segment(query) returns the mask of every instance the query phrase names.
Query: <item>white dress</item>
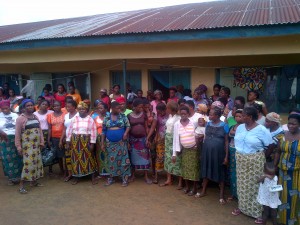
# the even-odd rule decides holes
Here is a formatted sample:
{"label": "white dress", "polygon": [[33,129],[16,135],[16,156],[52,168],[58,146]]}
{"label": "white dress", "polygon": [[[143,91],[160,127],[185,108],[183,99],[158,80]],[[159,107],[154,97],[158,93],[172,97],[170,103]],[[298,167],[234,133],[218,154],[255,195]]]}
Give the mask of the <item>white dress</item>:
{"label": "white dress", "polygon": [[277,185],[278,180],[277,176],[274,176],[274,177],[272,180],[268,178],[265,178],[264,183],[260,183],[259,190],[257,198],[257,200],[261,205],[268,206],[275,209],[280,205],[281,205],[281,202],[279,198],[279,192],[270,192],[269,189],[271,187]]}

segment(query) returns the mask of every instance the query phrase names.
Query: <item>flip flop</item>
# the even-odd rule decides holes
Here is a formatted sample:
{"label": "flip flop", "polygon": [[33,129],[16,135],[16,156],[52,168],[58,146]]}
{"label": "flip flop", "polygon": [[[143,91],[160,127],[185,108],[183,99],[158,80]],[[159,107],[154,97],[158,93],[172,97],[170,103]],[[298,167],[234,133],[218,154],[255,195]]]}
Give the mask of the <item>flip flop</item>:
{"label": "flip flop", "polygon": [[195,198],[201,198],[206,196],[208,194],[203,194],[198,192],[197,194],[196,192]]}
{"label": "flip flop", "polygon": [[23,187],[19,189],[19,192],[22,194],[27,194],[28,193]]}
{"label": "flip flop", "polygon": [[256,223],[254,224],[263,224],[263,220],[261,218],[257,218],[254,222]]}
{"label": "flip flop", "polygon": [[241,214],[241,213],[240,209],[237,208],[232,211],[232,215],[237,216]]}
{"label": "flip flop", "polygon": [[219,199],[219,203],[222,205],[225,205],[226,203],[226,201],[222,198],[223,199]]}
{"label": "flip flop", "polygon": [[155,178],[152,182],[154,184],[158,184],[158,182]]}
{"label": "flip flop", "polygon": [[159,184],[159,187],[171,186],[173,184],[171,183],[163,183]]}

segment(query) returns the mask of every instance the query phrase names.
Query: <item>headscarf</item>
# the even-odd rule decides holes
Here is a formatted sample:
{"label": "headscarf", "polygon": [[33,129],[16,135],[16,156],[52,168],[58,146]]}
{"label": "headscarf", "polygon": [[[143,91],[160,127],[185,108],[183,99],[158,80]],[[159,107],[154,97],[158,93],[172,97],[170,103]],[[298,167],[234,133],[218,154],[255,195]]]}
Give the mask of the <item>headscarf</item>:
{"label": "headscarf", "polygon": [[0,102],[0,108],[5,107],[10,107],[10,101],[8,100],[3,100],[1,101]]}
{"label": "headscarf", "polygon": [[96,101],[95,99],[94,106],[95,107],[97,107],[99,103],[103,102],[98,99]]}
{"label": "headscarf", "polygon": [[155,90],[154,92],[154,96],[158,94],[161,94],[159,95],[163,96],[162,93],[162,91],[160,90]]}
{"label": "headscarf", "polygon": [[212,103],[212,107],[217,107],[221,109],[222,110],[224,110],[224,106],[222,102],[218,101],[216,101]]}
{"label": "headscarf", "polygon": [[276,123],[279,124],[281,123],[281,120],[280,115],[274,112],[270,112],[272,113],[268,113],[266,116],[266,120],[267,118],[268,120]]}
{"label": "headscarf", "polygon": [[88,103],[87,105],[84,101],[80,101],[77,107],[80,108],[89,109]]}
{"label": "headscarf", "polygon": [[198,110],[203,112],[206,113],[207,113],[208,109],[207,105],[205,104],[198,104]]}
{"label": "headscarf", "polygon": [[22,108],[25,107],[26,104],[30,102],[33,104],[34,104],[34,101],[31,99],[24,99],[21,104]]}
{"label": "headscarf", "polygon": [[126,103],[126,99],[123,97],[118,97],[117,99],[116,97],[116,102],[118,102],[120,104]]}

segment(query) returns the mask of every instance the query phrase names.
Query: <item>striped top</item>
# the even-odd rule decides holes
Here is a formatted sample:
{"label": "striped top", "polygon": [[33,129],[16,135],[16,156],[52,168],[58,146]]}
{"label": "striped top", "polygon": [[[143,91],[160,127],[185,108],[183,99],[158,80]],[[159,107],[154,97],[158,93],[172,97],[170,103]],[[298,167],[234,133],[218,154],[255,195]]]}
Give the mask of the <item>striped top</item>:
{"label": "striped top", "polygon": [[285,138],[283,138],[283,139],[280,146],[281,152],[280,162],[278,166],[283,170],[286,171],[291,171],[300,170],[300,144],[299,140],[296,140],[292,142],[285,140]]}
{"label": "striped top", "polygon": [[195,127],[192,121],[188,121],[190,122],[185,126],[183,126],[180,122],[179,130],[180,144],[185,148],[191,148],[195,146],[196,144],[195,131]]}

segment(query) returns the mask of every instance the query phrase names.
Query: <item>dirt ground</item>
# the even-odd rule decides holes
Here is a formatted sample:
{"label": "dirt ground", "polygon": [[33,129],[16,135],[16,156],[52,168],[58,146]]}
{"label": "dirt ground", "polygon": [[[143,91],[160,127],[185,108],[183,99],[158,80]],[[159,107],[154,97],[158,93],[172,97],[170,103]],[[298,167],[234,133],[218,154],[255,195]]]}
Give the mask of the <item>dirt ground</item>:
{"label": "dirt ground", "polygon": [[59,178],[53,178],[45,177],[39,181],[46,186],[31,188],[27,187],[29,191],[28,194],[21,195],[18,191],[18,186],[7,186],[7,181],[3,174],[1,164],[0,175],[0,224],[15,225],[54,225],[58,224],[87,225],[99,224],[104,225],[135,225],[139,224],[150,225],[155,224],[160,225],[216,225],[220,224],[225,225],[254,225],[254,219],[241,215],[236,217],[231,215],[231,211],[237,206],[237,202],[231,202],[223,206],[218,203],[218,188],[212,187],[208,192],[208,196],[200,199],[189,197],[182,192],[177,190],[175,185],[168,187],[160,187],[157,185],[147,185],[140,176],[126,188],[121,187],[121,183],[116,183],[109,187],[104,187],[104,180],[99,180],[98,184],[93,186],[89,179],[83,179],[75,186],[64,182]]}

